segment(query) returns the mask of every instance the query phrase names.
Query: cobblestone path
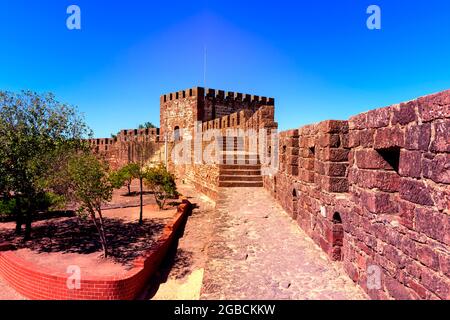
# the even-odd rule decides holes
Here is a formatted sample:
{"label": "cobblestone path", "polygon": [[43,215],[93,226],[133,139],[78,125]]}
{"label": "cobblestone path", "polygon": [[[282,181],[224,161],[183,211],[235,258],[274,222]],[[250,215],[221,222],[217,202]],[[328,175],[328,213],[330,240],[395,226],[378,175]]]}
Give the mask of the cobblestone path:
{"label": "cobblestone path", "polygon": [[321,249],[309,238],[271,197],[263,188],[231,188],[224,189],[214,212],[214,230],[207,249],[207,258],[201,295],[201,299],[365,299],[368,297],[351,280],[344,272],[339,263],[332,263]]}

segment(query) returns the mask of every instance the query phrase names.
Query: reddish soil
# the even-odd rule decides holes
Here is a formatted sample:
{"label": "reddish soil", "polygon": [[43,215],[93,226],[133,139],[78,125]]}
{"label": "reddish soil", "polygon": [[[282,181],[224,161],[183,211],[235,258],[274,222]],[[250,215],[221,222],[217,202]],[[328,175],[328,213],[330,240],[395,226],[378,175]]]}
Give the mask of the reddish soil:
{"label": "reddish soil", "polygon": [[[7,241],[13,243],[17,248],[16,252],[18,256],[41,266],[65,273],[68,266],[76,265],[81,268],[82,275],[88,276],[92,275],[101,276],[120,275],[126,272],[132,265],[133,260],[151,247],[162,231],[166,223],[172,219],[176,213],[176,207],[180,202],[176,200],[166,205],[167,209],[161,211],[157,208],[152,194],[144,194],[144,225],[138,225],[139,215],[139,194],[127,195],[127,187],[114,191],[113,200],[104,206],[103,214],[105,219],[105,226],[111,254],[108,259],[102,258],[102,252],[97,231],[90,220],[84,220],[66,213],[61,216],[54,216],[48,219],[43,219],[33,222],[32,240],[24,242],[22,237],[18,237],[14,233],[15,223],[11,222],[0,223],[0,242]],[[138,183],[134,181],[132,191],[137,191]]]}

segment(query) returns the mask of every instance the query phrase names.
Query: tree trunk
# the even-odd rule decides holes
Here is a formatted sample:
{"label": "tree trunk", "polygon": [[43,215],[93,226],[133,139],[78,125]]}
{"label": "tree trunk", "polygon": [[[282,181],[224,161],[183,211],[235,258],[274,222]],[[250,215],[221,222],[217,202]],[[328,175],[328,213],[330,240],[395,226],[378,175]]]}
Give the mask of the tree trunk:
{"label": "tree trunk", "polygon": [[31,193],[25,197],[28,201],[28,207],[26,211],[25,220],[25,231],[24,240],[26,241],[31,239],[31,235],[32,223],[33,215],[37,209],[35,201],[37,200],[37,195],[34,193]]}
{"label": "tree trunk", "polygon": [[127,182],[128,194],[129,195],[131,195],[131,182],[129,182],[128,184]]}
{"label": "tree trunk", "polygon": [[22,209],[21,200],[18,196],[16,199],[16,209],[15,207],[16,213],[16,227],[15,232],[18,236],[19,235],[22,233],[23,215]]}
{"label": "tree trunk", "polygon": [[140,213],[139,224],[142,225],[143,223],[143,178],[141,177],[139,178],[140,182]]}
{"label": "tree trunk", "polygon": [[25,234],[24,239],[26,240],[30,240],[31,238],[32,219],[33,211],[33,206],[29,206],[31,207],[27,210],[26,215],[25,224],[26,222],[25,230]]}
{"label": "tree trunk", "polygon": [[100,223],[100,230],[101,236],[103,240],[102,242],[102,246],[104,253],[104,257],[107,258],[109,254],[108,253],[108,245],[106,237],[106,233],[104,227],[104,222],[103,218],[100,207],[98,210],[98,211]]}
{"label": "tree trunk", "polygon": [[167,196],[166,198],[165,194],[162,202],[161,210],[164,210],[165,204],[167,200]]}
{"label": "tree trunk", "polygon": [[100,224],[97,220],[95,213],[96,212],[92,210],[91,215],[91,219],[93,222],[96,228],[100,238],[100,241],[104,255],[104,259],[108,257],[108,252],[107,243],[105,235],[103,225],[102,227],[103,221],[101,218],[100,220]]}

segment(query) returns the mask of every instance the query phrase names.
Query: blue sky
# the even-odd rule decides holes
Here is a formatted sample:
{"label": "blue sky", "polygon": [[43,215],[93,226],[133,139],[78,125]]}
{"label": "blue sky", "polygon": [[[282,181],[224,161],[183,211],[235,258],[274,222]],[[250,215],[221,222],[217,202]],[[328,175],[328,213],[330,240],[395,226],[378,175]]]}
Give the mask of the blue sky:
{"label": "blue sky", "polygon": [[[328,119],[345,119],[354,114],[450,88],[450,1],[439,0],[415,1],[400,0],[278,1],[246,0],[209,1],[79,0],[0,0],[0,90],[30,89],[40,92],[52,91],[61,100],[78,106],[97,136],[107,136],[124,128],[132,128],[148,120],[159,125],[159,95],[203,84],[204,47],[208,51],[206,87],[276,97],[276,116],[282,130]],[[66,28],[66,9],[71,3],[81,7],[82,31],[71,31]],[[368,30],[366,26],[366,8],[372,4],[380,5],[382,12],[382,30]]]}

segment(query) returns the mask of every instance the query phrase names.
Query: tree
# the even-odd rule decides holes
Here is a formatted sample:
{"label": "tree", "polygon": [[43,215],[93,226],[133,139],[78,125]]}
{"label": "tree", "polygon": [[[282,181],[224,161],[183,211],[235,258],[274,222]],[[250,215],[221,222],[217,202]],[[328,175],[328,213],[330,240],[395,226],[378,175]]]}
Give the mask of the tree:
{"label": "tree", "polygon": [[166,200],[177,195],[177,192],[175,180],[175,176],[169,172],[163,164],[148,169],[145,174],[145,180],[146,184],[153,193],[155,197],[156,202],[161,210],[164,209],[165,204]]}
{"label": "tree", "polygon": [[104,221],[101,208],[104,203],[111,201],[113,189],[113,186],[108,175],[108,165],[91,154],[85,154],[81,153],[70,159],[67,168],[67,175],[70,185],[69,194],[79,205],[78,214],[82,216],[88,215],[97,229],[105,258],[108,257],[108,244],[105,231]]}
{"label": "tree", "polygon": [[137,164],[131,163],[112,173],[110,177],[112,183],[114,187],[114,188],[118,189],[125,185],[126,186],[127,186],[129,196],[131,193],[131,185],[133,180],[137,174],[135,173],[139,172],[139,168]]}
{"label": "tree", "polygon": [[155,128],[157,127],[152,123],[150,122],[146,122],[144,125],[144,127],[148,129]]}
{"label": "tree", "polygon": [[137,127],[140,129],[147,129],[156,128],[156,127],[153,123],[149,122],[145,122],[144,124],[141,124]]}
{"label": "tree", "polygon": [[40,95],[29,91],[25,91],[18,94],[7,92],[0,92],[0,148],[1,188],[17,199],[16,218],[16,232],[21,234],[23,221],[23,211],[25,215],[25,239],[29,239],[31,235],[31,226],[34,213],[38,210],[38,199],[44,197],[49,186],[46,178],[54,163],[55,158],[63,151],[84,149],[86,145],[80,140],[88,136],[89,131],[83,119],[74,107],[58,102],[52,94]]}
{"label": "tree", "polygon": [[132,169],[132,174],[134,178],[139,179],[140,195],[140,213],[139,224],[143,225],[143,182],[145,175],[146,167],[149,161],[154,154],[154,145],[150,142],[148,142],[135,140],[130,143],[131,153],[130,163],[133,164]]}

